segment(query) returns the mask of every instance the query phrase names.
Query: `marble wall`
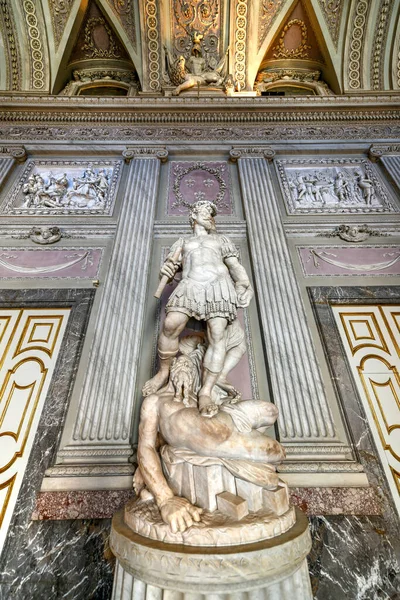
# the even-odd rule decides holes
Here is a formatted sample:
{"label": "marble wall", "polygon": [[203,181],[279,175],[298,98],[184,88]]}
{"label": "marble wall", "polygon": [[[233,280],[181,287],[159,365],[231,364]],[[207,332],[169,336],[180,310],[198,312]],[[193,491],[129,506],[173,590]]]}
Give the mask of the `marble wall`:
{"label": "marble wall", "polygon": [[[291,155],[289,146],[270,164],[251,146],[251,159],[241,166],[228,161],[230,146],[206,149],[173,146],[169,160],[162,165],[151,148],[141,148],[141,157],[123,165],[120,147],[106,153],[114,159],[92,158],[95,149],[79,147],[80,159],[50,159],[51,147],[16,168],[2,190],[0,205],[7,222],[0,232],[8,238],[0,257],[0,276],[4,306],[42,305],[71,306],[71,323],[39,426],[0,565],[0,600],[34,598],[82,600],[111,598],[114,563],[107,544],[111,515],[130,498],[132,465],[129,459],[135,439],[141,387],[154,363],[156,301],[152,298],[162,249],[179,236],[188,234],[187,209],[180,198],[211,199],[219,204],[218,228],[240,247],[246,267],[252,265],[258,299],[249,312],[246,332],[254,348],[253,364],[245,365],[247,389],[276,400],[280,380],[286,384],[291,404],[310,389],[335,426],[330,440],[321,433],[328,420],[322,418],[316,434],[319,455],[312,454],[307,436],[307,411],[302,415],[304,431],[294,439],[281,475],[291,480],[291,501],[309,514],[314,543],[309,562],[315,600],[399,600],[398,521],[365,416],[357,396],[330,307],[332,302],[398,302],[399,290],[389,284],[399,272],[396,231],[400,213],[394,187],[380,164],[373,164],[354,147],[346,159],[337,159],[333,145],[323,150],[330,158],[320,158],[321,148],[308,152],[307,158]],[[62,245],[39,249],[28,238],[31,225],[51,216],[66,232]],[[110,407],[112,395],[125,401],[123,429],[103,439],[97,426],[98,406]],[[359,246],[336,238],[332,244],[332,234],[340,223],[360,224],[365,219],[382,239],[370,240],[367,234]],[[29,176],[43,173],[43,191],[29,191]],[[269,365],[265,358],[273,325],[276,336]],[[92,277],[101,279],[88,326],[93,298]],[[72,195],[73,180],[94,179],[77,183],[84,198]],[[146,263],[140,279],[130,266]],[[357,192],[354,202],[345,195],[352,185]],[[90,434],[79,438],[80,419]],[[131,345],[134,318],[141,323]],[[369,196],[364,180],[372,180],[374,189]],[[104,167],[108,180],[101,183],[98,172]],[[68,182],[63,185],[64,164],[69,168]],[[44,288],[17,292],[15,286]],[[280,376],[276,362],[286,359]],[[302,382],[293,365],[301,364]],[[44,274],[29,272],[40,264]],[[121,354],[121,342],[131,353]],[[125,335],[114,336],[117,325]],[[107,413],[104,409],[102,421],[108,425]],[[112,380],[110,373],[123,373]],[[57,195],[57,185],[66,188]],[[251,380],[256,372],[256,389]]]}

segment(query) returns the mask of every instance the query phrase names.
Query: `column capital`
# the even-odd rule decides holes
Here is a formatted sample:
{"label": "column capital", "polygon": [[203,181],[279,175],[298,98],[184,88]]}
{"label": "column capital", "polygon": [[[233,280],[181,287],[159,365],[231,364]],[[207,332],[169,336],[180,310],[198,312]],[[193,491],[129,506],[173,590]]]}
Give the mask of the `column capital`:
{"label": "column capital", "polygon": [[249,147],[235,146],[230,150],[230,160],[233,162],[237,162],[238,159],[243,158],[263,158],[269,161],[273,160],[276,154],[275,150],[270,146],[253,146]]}
{"label": "column capital", "polygon": [[17,162],[22,163],[27,159],[27,151],[23,145],[2,145],[0,148],[0,157],[14,158]]}
{"label": "column capital", "polygon": [[127,146],[122,153],[125,163],[129,164],[132,159],[140,159],[157,158],[162,162],[166,162],[168,158],[168,151],[165,146]]}
{"label": "column capital", "polygon": [[373,162],[377,162],[382,156],[390,154],[400,154],[400,144],[372,144],[368,151],[368,155],[369,159]]}

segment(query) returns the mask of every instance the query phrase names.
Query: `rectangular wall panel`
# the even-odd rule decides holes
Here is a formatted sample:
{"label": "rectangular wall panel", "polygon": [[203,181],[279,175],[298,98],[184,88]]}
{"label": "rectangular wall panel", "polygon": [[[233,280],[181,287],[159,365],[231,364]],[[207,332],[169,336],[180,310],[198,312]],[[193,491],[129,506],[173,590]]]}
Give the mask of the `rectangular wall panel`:
{"label": "rectangular wall panel", "polygon": [[48,308],[10,309],[0,309],[0,553],[3,546],[18,494],[23,478],[44,403],[54,370],[69,316],[70,308]]}
{"label": "rectangular wall panel", "polygon": [[339,305],[332,308],[349,363],[374,437],[375,442],[397,509],[400,513],[400,345],[400,305],[355,305],[347,306]]}

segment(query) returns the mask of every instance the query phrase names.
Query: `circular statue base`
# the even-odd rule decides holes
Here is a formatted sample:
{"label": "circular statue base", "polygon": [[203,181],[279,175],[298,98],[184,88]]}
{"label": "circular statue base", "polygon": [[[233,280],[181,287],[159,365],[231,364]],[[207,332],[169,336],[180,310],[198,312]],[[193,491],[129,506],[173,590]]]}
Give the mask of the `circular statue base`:
{"label": "circular statue base", "polygon": [[124,519],[126,524],[136,533],[146,538],[172,544],[183,544],[193,546],[225,546],[252,543],[278,536],[289,530],[296,522],[295,510],[292,506],[283,514],[279,516],[271,511],[265,510],[250,513],[239,521],[218,511],[211,512],[204,510],[200,523],[196,523],[183,533],[173,533],[168,525],[163,522],[158,508],[154,501],[145,502],[135,498],[124,507]]}
{"label": "circular statue base", "polygon": [[285,533],[274,538],[251,544],[217,547],[200,547],[166,543],[149,539],[137,534],[130,529],[124,519],[124,510],[120,510],[113,518],[110,540],[111,549],[118,559],[118,567],[113,598],[120,600],[134,600],[148,596],[155,589],[159,595],[153,597],[173,598],[172,592],[181,592],[180,598],[193,598],[193,594],[197,594],[196,598],[209,598],[211,593],[216,598],[230,598],[241,592],[248,592],[248,598],[255,598],[290,600],[297,598],[304,600],[311,600],[312,596],[306,560],[307,555],[311,547],[311,540],[307,519],[300,511],[296,511],[296,523]]}

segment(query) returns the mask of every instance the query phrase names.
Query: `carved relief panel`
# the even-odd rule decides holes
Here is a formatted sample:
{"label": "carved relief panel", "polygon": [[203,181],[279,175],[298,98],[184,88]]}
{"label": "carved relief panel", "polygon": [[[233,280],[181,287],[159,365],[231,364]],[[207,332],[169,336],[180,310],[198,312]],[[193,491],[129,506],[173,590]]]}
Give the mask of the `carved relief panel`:
{"label": "carved relief panel", "polygon": [[0,251],[0,279],[51,278],[62,279],[92,279],[98,276],[104,248],[73,247],[52,249],[39,249],[3,247]]}
{"label": "carved relief panel", "polygon": [[20,179],[15,184],[5,200],[2,209],[2,213],[16,215],[44,215],[97,214],[111,214],[114,203],[122,161],[104,161],[100,162],[78,161],[57,161],[29,160]]}
{"label": "carved relief panel", "polygon": [[337,213],[371,213],[398,212],[398,208],[394,204],[373,166],[367,159],[284,159],[276,161],[277,170],[287,209],[290,214]]}
{"label": "carved relief panel", "polygon": [[344,246],[303,246],[297,248],[303,272],[306,277],[323,276],[359,276],[378,277],[396,275],[400,275],[400,246],[365,246],[348,248]]}

